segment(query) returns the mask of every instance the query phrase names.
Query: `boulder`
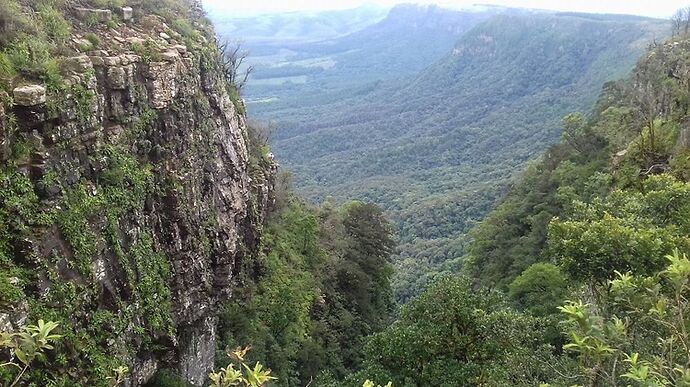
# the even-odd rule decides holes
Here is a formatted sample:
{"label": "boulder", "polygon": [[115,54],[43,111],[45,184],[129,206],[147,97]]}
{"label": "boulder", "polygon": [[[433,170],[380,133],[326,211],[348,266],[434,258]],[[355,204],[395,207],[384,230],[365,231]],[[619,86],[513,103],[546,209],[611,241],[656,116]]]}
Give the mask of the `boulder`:
{"label": "boulder", "polygon": [[157,109],[166,108],[177,94],[177,80],[178,62],[174,61],[164,61],[162,62],[153,62],[149,64],[148,72],[150,97],[151,106]]}
{"label": "boulder", "polygon": [[130,7],[122,7],[121,10],[122,17],[124,21],[129,21],[133,19],[133,9]]}
{"label": "boulder", "polygon": [[76,73],[84,73],[94,68],[91,60],[87,55],[82,55],[65,59],[63,63],[63,66],[66,70],[75,72]]}
{"label": "boulder", "polygon": [[107,76],[108,84],[112,90],[122,90],[127,88],[127,74],[124,68],[120,67],[110,67],[107,72]]}
{"label": "boulder", "polygon": [[21,106],[34,106],[46,103],[46,91],[45,87],[38,85],[27,85],[18,87],[13,90],[13,95],[15,104]]}
{"label": "boulder", "polygon": [[99,67],[104,65],[105,63],[103,58],[99,56],[91,56],[90,59],[92,63],[93,66]]}
{"label": "boulder", "polygon": [[176,50],[168,50],[161,53],[161,57],[163,61],[172,62],[176,62],[179,58],[179,52]]}
{"label": "boulder", "polygon": [[117,66],[121,65],[121,58],[118,56],[112,56],[110,57],[105,57],[103,58],[105,65],[110,66]]}
{"label": "boulder", "polygon": [[75,9],[76,16],[82,21],[91,20],[95,20],[99,22],[106,22],[112,20],[112,11],[105,9],[101,9],[83,8],[79,7]]}

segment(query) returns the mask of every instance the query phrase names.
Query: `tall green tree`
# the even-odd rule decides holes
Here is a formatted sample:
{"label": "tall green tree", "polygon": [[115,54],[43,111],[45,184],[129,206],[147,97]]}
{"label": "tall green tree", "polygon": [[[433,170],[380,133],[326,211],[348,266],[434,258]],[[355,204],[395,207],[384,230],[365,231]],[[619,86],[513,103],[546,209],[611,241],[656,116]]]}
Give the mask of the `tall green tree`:
{"label": "tall green tree", "polygon": [[351,377],[351,384],[361,383],[368,375],[380,381],[391,380],[395,386],[421,386],[534,385],[547,378],[539,364],[551,355],[542,344],[539,332],[541,322],[534,318],[511,310],[499,293],[472,288],[470,279],[447,277],[438,281],[419,297],[403,307],[400,319],[382,332],[372,336],[367,344],[365,366],[362,372]]}

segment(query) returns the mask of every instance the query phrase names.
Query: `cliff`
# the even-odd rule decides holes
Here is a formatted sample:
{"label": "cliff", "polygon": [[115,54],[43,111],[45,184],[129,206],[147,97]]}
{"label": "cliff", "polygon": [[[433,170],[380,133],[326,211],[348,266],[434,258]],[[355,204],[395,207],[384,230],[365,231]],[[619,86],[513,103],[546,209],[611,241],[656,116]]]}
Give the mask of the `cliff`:
{"label": "cliff", "polygon": [[[214,365],[218,305],[231,297],[233,286],[258,247],[263,216],[269,205],[275,164],[267,158],[251,161],[243,105],[232,85],[227,84],[212,29],[201,15],[199,3],[164,0],[123,3],[112,1],[22,2],[10,1],[0,23],[3,35],[0,57],[0,181],[0,331],[11,331],[40,319],[59,321],[62,340],[29,378],[43,383],[52,380],[91,386],[103,385],[115,366],[129,366],[128,386],[144,385],[160,368],[171,368],[194,385],[201,385]],[[69,32],[59,37],[55,25]]]}

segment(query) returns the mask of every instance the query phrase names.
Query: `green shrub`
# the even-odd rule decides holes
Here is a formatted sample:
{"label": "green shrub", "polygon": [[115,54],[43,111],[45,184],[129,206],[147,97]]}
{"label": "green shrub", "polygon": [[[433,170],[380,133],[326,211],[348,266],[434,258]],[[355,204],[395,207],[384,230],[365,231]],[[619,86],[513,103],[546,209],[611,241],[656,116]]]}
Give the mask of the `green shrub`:
{"label": "green shrub", "polygon": [[187,20],[182,18],[177,18],[172,24],[174,29],[184,37],[189,38],[193,37],[195,35],[196,31],[190,24]]}
{"label": "green shrub", "polygon": [[71,36],[71,26],[56,8],[44,5],[38,8],[38,20],[43,30],[47,35],[47,36],[57,42],[64,42]]}
{"label": "green shrub", "polygon": [[23,13],[20,4],[13,0],[4,0],[0,2],[0,46],[6,45],[16,38],[19,33],[23,31],[25,32],[31,29],[31,20]]}
{"label": "green shrub", "polygon": [[143,43],[137,43],[133,44],[132,49],[137,55],[141,57],[143,61],[147,63],[152,62],[157,62],[162,60],[161,55],[160,49],[152,40],[148,40]]}
{"label": "green shrub", "polygon": [[100,46],[101,42],[99,37],[95,34],[90,32],[85,35],[85,39],[89,41],[94,48],[96,48]]}
{"label": "green shrub", "polygon": [[9,64],[8,68],[12,69],[24,76],[30,78],[37,78],[43,75],[46,69],[54,59],[51,53],[51,46],[48,42],[38,39],[32,39],[27,37],[9,45],[3,53]]}
{"label": "green shrub", "polygon": [[134,8],[135,13],[135,17],[140,17],[145,15],[154,14],[163,17],[168,21],[172,21],[179,17],[188,15],[188,10],[184,2],[177,0],[132,0],[127,3]]}
{"label": "green shrub", "polygon": [[9,90],[12,79],[16,76],[17,73],[15,68],[9,58],[4,53],[0,52],[0,89]]}
{"label": "green shrub", "polygon": [[188,383],[180,376],[173,371],[168,369],[163,369],[158,371],[154,377],[146,386],[149,387],[189,387],[192,386]]}
{"label": "green shrub", "polygon": [[21,289],[16,285],[12,283],[10,274],[5,272],[0,272],[0,306],[4,306],[12,304],[22,299],[23,293]]}
{"label": "green shrub", "polygon": [[95,8],[110,9],[115,9],[123,7],[127,3],[123,0],[91,0],[91,6]]}
{"label": "green shrub", "polygon": [[51,321],[46,322],[39,320],[38,325],[30,325],[23,327],[22,331],[17,333],[0,332],[0,349],[7,349],[11,351],[16,358],[12,362],[0,363],[0,368],[16,368],[18,372],[13,381],[9,386],[11,387],[18,386],[26,372],[30,367],[34,360],[44,358],[47,351],[55,349],[52,344],[62,337],[62,336],[51,333],[58,327],[58,323]]}

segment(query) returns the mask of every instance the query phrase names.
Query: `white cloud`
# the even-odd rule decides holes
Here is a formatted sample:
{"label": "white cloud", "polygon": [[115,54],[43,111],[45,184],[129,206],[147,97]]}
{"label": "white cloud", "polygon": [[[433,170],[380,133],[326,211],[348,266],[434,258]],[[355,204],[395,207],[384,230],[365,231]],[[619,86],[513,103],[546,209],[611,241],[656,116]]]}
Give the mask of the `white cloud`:
{"label": "white cloud", "polygon": [[477,2],[516,7],[546,9],[552,10],[600,13],[615,13],[641,15],[655,17],[669,17],[676,9],[688,5],[688,0],[532,0],[490,0],[486,1],[478,0],[471,1],[465,0],[370,0],[244,0],[237,1],[219,0],[202,0],[211,8],[241,14],[261,12],[282,12],[300,10],[342,9],[355,7],[367,3],[375,3],[388,6],[398,3],[412,2],[429,4],[434,3],[450,7],[457,7],[469,5]]}

